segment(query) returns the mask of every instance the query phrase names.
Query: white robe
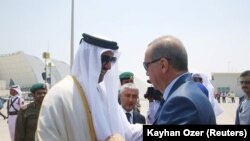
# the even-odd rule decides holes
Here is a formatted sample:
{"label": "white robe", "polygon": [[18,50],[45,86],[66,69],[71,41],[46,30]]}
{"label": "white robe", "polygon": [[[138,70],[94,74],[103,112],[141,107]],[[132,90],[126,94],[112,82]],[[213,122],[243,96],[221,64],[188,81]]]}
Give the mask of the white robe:
{"label": "white robe", "polygon": [[81,141],[85,140],[86,141],[90,141],[90,136],[88,122],[86,116],[84,107],[79,93],[76,87],[73,82],[73,78],[67,77],[60,82],[54,86],[44,98],[39,117],[37,129],[36,134],[36,141]]}
{"label": "white robe", "polygon": [[[14,96],[11,96],[10,100],[8,104],[9,104],[10,108],[7,110],[10,112],[15,112],[15,110],[16,108],[16,110],[20,111],[20,110],[24,105],[24,99],[18,94]],[[16,122],[17,115],[9,115],[8,118],[8,123],[9,131],[11,139],[11,141],[14,141],[15,132]],[[17,97],[19,98],[13,103],[13,106],[11,106],[10,106],[11,102]],[[14,106],[15,108],[15,109],[12,107]]]}
{"label": "white robe", "polygon": [[197,71],[193,71],[196,72],[192,74],[194,75],[195,74],[199,74],[202,78],[203,82],[202,82],[203,84],[207,89],[209,93],[209,100],[212,106],[216,117],[223,113],[224,111],[222,107],[215,98],[214,93],[215,95],[215,92],[214,87],[210,81],[208,76],[204,73],[199,72]]}
{"label": "white robe", "polygon": [[[88,123],[86,114],[81,97],[71,77],[67,76],[61,81],[52,88],[44,98],[39,117],[37,129],[36,134],[36,141],[90,141],[90,135]],[[131,126],[129,131],[126,133],[133,134],[132,137],[133,137],[131,141],[136,140],[142,140],[142,130],[140,131],[136,126]],[[103,131],[98,131],[101,132]],[[106,139],[101,139],[104,140]]]}

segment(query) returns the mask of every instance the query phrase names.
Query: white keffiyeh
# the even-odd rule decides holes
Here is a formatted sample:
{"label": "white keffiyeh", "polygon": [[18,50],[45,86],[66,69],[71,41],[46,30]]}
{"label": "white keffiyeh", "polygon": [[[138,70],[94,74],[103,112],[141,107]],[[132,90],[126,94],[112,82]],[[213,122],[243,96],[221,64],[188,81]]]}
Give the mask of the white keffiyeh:
{"label": "white keffiyeh", "polygon": [[119,82],[118,68],[117,63],[112,64],[111,69],[107,71],[102,82],[98,84],[98,81],[102,66],[101,63],[101,56],[103,52],[110,51],[114,52],[114,57],[119,57],[119,52],[112,50],[103,48],[89,44],[83,41],[78,49],[72,68],[71,74],[75,76],[83,88],[89,105],[93,120],[94,127],[96,132],[97,140],[104,140],[109,136],[115,133],[119,133],[128,140],[138,140],[139,134],[142,134],[142,125],[131,125],[128,123],[124,113],[122,111],[117,101],[118,97],[118,90],[120,85]]}
{"label": "white keffiyeh", "polygon": [[194,75],[192,76],[196,75],[196,74],[201,76],[203,81],[202,84],[203,82],[203,84],[207,89],[209,93],[209,100],[213,108],[215,115],[216,116],[221,115],[219,114],[223,113],[223,110],[221,106],[215,98],[214,94],[215,92],[214,87],[210,81],[208,76],[206,74],[198,72],[196,72],[192,74]]}

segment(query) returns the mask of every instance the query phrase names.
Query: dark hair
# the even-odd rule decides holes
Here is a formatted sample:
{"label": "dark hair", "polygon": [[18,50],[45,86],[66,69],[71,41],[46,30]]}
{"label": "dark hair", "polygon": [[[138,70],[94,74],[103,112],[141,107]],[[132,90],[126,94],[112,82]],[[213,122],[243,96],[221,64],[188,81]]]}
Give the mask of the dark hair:
{"label": "dark hair", "polygon": [[162,96],[161,92],[155,89],[153,88],[155,87],[148,87],[146,93],[145,95],[144,93],[144,98],[151,97],[153,97],[153,99],[158,99]]}
{"label": "dark hair", "polygon": [[240,74],[240,77],[250,76],[250,70],[247,70],[243,72]]}

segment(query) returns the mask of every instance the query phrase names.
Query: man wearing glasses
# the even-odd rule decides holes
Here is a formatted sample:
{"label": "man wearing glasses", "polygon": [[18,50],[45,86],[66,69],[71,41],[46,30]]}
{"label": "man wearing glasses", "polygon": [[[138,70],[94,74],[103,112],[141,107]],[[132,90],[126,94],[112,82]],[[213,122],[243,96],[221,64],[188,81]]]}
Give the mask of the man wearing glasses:
{"label": "man wearing glasses", "polygon": [[241,87],[243,91],[245,94],[241,101],[240,102],[236,112],[236,117],[235,124],[240,125],[249,125],[250,123],[250,70],[249,70],[242,72],[240,76],[240,81]]}
{"label": "man wearing glasses", "polygon": [[154,40],[149,44],[147,49],[145,53],[144,62],[143,64],[150,81],[156,89],[160,91],[163,95],[163,99],[155,115],[154,125],[165,125],[170,124],[174,125],[195,124],[216,124],[214,112],[208,99],[196,85],[192,79],[192,75],[188,71],[188,67],[187,54],[185,49],[182,43],[176,38],[172,36],[163,36]]}
{"label": "man wearing glasses", "polygon": [[51,88],[43,102],[38,122],[38,126],[36,136],[36,141],[83,141],[95,141],[114,140],[118,138],[118,140],[126,140],[133,141],[142,140],[142,125],[136,124],[129,124],[126,117],[117,101],[118,97],[118,92],[120,84],[119,80],[118,67],[116,62],[118,55],[118,46],[116,42],[108,40],[98,37],[86,34],[84,34],[75,57],[71,72],[71,76],[67,76],[60,82]]}

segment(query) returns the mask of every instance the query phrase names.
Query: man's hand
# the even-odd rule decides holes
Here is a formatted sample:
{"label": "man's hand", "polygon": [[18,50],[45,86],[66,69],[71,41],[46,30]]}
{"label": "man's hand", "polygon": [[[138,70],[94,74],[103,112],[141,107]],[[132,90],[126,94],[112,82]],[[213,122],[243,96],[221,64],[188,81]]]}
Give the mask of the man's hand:
{"label": "man's hand", "polygon": [[114,134],[110,136],[104,141],[125,141],[125,139],[119,134]]}

